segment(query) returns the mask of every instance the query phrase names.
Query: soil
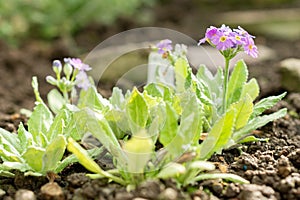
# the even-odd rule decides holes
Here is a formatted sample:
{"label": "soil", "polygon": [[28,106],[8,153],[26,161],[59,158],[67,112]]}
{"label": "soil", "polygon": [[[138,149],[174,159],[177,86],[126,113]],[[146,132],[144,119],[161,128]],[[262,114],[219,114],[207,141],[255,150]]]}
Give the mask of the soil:
{"label": "soil", "polygon": [[[13,199],[112,199],[165,199],[169,200],[178,199],[208,200],[217,199],[239,199],[243,200],[266,199],[300,199],[300,121],[298,113],[300,113],[300,93],[289,93],[288,97],[266,112],[273,112],[283,107],[288,108],[289,112],[284,118],[277,120],[254,132],[257,137],[269,138],[269,142],[252,142],[234,149],[228,150],[219,155],[215,155],[211,159],[216,165],[218,170],[239,175],[250,181],[250,184],[243,185],[219,180],[211,180],[198,182],[197,184],[182,188],[178,188],[173,180],[148,181],[140,185],[133,191],[127,192],[126,188],[114,183],[109,183],[105,180],[92,180],[85,176],[86,170],[78,164],[74,164],[66,168],[52,183],[45,177],[26,177],[21,173],[16,171],[15,178],[0,177],[0,199],[8,200]],[[4,42],[0,43],[0,127],[12,132],[16,132],[18,125],[21,121],[26,124],[27,118],[20,113],[20,108],[32,109],[34,105],[34,96],[30,85],[32,76],[36,75],[39,79],[42,97],[44,98],[51,87],[44,81],[46,75],[51,73],[51,60],[74,55],[74,53],[63,40],[57,39],[50,44],[45,42],[30,40],[17,49],[11,49]],[[250,76],[257,78],[262,89],[260,97],[278,94],[284,90],[281,86],[278,68],[279,62],[285,58],[294,57],[299,57],[300,47],[300,40],[294,41],[280,40],[259,36],[258,42],[275,50],[278,56],[267,61],[251,66],[250,64]],[[133,27],[132,22],[122,18],[122,27],[117,26],[110,29],[103,27],[97,29],[91,28],[89,34],[84,32],[76,36],[75,41],[87,51],[93,47],[95,40],[83,43],[89,36],[101,33],[103,38]],[[158,19],[171,18],[170,20],[157,24],[164,27],[176,27],[180,31],[180,27],[189,32],[189,26],[183,27],[184,22],[166,15],[158,15]],[[112,88],[99,88],[108,91]],[[157,12],[162,12],[159,8]]]}

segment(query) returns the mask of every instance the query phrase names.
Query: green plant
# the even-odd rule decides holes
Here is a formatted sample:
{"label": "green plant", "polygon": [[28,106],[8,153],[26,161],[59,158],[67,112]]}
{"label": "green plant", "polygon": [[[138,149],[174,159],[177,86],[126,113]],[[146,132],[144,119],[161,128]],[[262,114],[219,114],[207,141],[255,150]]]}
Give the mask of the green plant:
{"label": "green plant", "polygon": [[[78,84],[78,75],[82,69],[81,61],[70,59],[66,61],[78,61],[76,62],[67,62],[63,70],[66,76],[66,77],[61,78],[62,67],[59,61],[55,61],[53,68],[57,76],[57,80],[52,77],[47,79],[51,83],[58,86],[65,98],[56,90],[52,90],[48,95],[50,100],[49,103],[57,115],[54,115],[43,101],[39,94],[37,78],[33,76],[32,85],[36,98],[36,105],[33,112],[31,114],[27,124],[27,130],[22,122],[18,129],[17,134],[9,132],[3,129],[0,129],[0,158],[4,162],[0,164],[0,174],[9,176],[14,175],[8,171],[12,169],[17,169],[23,172],[27,175],[45,175],[49,172],[57,173],[63,170],[69,164],[77,161],[76,157],[73,155],[68,156],[62,160],[67,144],[67,138],[70,137],[77,139],[75,140],[81,139],[82,135],[78,135],[75,124],[71,122],[73,117],[71,106],[66,106],[69,103],[68,92],[74,90],[75,85],[82,86],[82,84]],[[89,155],[94,156],[100,153],[104,148],[96,148],[89,151]],[[73,71],[73,77],[71,75]]]}
{"label": "green plant", "polygon": [[62,37],[66,39],[71,39],[72,34],[84,27],[91,24],[104,24],[109,25],[114,23],[118,17],[125,16],[130,16],[137,13],[135,10],[143,5],[152,5],[156,0],[147,1],[143,0],[130,0],[126,1],[118,0],[92,0],[88,1],[82,0],[67,0],[63,1],[55,0],[40,0],[36,1],[22,0],[12,0],[7,2],[1,1],[0,4],[0,11],[1,15],[0,26],[0,38],[13,44],[18,44],[23,38],[28,36],[48,39],[52,39],[56,37]]}
{"label": "green plant", "polygon": [[[79,131],[90,133],[101,142],[104,147],[109,151],[114,161],[116,169],[109,171],[104,171],[92,160],[87,155],[84,149],[77,144],[74,140],[70,139],[68,145],[68,150],[75,154],[81,164],[94,173],[89,175],[92,178],[107,178],[117,182],[123,185],[134,186],[148,179],[165,178],[175,178],[180,185],[186,185],[194,181],[194,178],[205,171],[210,171],[214,169],[214,165],[208,162],[193,160],[194,155],[186,162],[180,163],[176,161],[181,158],[184,153],[193,152],[193,147],[197,146],[202,127],[202,111],[201,104],[198,100],[194,92],[188,90],[181,94],[176,94],[167,86],[160,84],[148,84],[142,93],[135,88],[131,91],[123,95],[120,89],[114,88],[111,98],[107,101],[101,97],[94,87],[82,92],[78,105],[79,111],[74,113],[74,118],[78,119],[76,123]],[[227,174],[227,178],[245,183],[247,181],[241,178],[237,178],[231,174]],[[162,145],[159,149],[155,149],[158,144]],[[118,139],[123,141],[119,144]]]}

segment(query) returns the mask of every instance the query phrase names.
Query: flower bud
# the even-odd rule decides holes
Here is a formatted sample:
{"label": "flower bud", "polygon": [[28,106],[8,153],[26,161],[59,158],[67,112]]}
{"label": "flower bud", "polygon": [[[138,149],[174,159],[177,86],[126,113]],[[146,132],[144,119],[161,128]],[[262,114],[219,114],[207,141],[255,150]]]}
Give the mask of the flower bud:
{"label": "flower bud", "polygon": [[57,85],[57,81],[54,77],[50,76],[47,76],[46,79],[47,82],[52,85],[56,86]]}
{"label": "flower bud", "polygon": [[53,70],[57,75],[61,73],[62,69],[62,65],[60,61],[58,60],[54,60],[52,65],[53,69]]}
{"label": "flower bud", "polygon": [[66,75],[67,79],[69,79],[73,71],[73,67],[68,63],[67,62],[64,66],[63,70],[65,75]]}

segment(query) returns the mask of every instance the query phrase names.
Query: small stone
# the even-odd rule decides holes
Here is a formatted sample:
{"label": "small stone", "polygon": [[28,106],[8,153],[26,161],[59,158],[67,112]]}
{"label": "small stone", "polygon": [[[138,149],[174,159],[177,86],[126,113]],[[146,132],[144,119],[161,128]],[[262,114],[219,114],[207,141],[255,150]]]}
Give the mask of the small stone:
{"label": "small stone", "polygon": [[274,195],[275,193],[275,192],[271,187],[267,186],[263,186],[252,184],[247,184],[249,185],[245,185],[241,186],[243,187],[242,191],[238,197],[241,200],[256,200],[258,199],[263,200],[274,200],[276,199]]}
{"label": "small stone", "polygon": [[0,198],[2,198],[6,193],[4,190],[0,189]]}
{"label": "small stone", "polygon": [[214,182],[212,186],[212,190],[216,193],[214,194],[221,194],[223,189],[223,185],[221,183],[215,182]]}
{"label": "small stone", "polygon": [[161,199],[169,200],[173,200],[177,199],[178,194],[177,191],[172,188],[166,188],[161,194],[161,196],[160,194]]}
{"label": "small stone", "polygon": [[235,185],[232,183],[230,183],[226,188],[224,195],[226,197],[231,198],[237,196],[240,192],[240,188]]}
{"label": "small stone", "polygon": [[43,199],[48,200],[53,200],[51,199],[59,200],[63,200],[65,199],[64,194],[61,187],[55,182],[49,182],[41,187],[41,194],[43,198]]}
{"label": "small stone", "polygon": [[276,169],[278,169],[278,174],[282,177],[286,177],[290,174],[292,170],[290,166],[280,166]]}
{"label": "small stone", "polygon": [[300,86],[299,88],[300,82],[300,59],[293,58],[289,58],[280,62],[280,68],[282,85],[285,89],[291,92],[300,92]]}
{"label": "small stone", "polygon": [[[133,194],[128,192],[120,192],[116,193],[116,194],[114,199],[117,200],[129,200],[133,199]],[[146,200],[148,199],[138,198],[137,199],[142,200]]]}
{"label": "small stone", "polygon": [[21,189],[17,191],[15,195],[15,200],[36,200],[36,196],[35,195],[32,191],[24,189]]}

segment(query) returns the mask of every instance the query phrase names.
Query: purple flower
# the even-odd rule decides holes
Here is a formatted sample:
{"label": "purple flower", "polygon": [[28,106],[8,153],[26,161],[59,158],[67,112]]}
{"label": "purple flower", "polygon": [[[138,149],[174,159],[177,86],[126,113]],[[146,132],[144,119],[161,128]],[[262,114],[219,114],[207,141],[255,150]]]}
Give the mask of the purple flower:
{"label": "purple flower", "polygon": [[198,44],[199,45],[206,42],[206,41],[210,44],[215,47],[220,51],[231,50],[232,54],[228,54],[228,56],[234,56],[239,51],[244,50],[245,53],[255,58],[258,56],[258,51],[256,46],[255,46],[253,38],[255,38],[255,37],[249,34],[249,33],[239,26],[238,25],[238,29],[233,29],[233,30],[227,26],[223,24],[220,28],[217,28],[213,26],[211,26],[206,30],[205,37],[201,39],[200,40]]}
{"label": "purple flower", "polygon": [[76,75],[76,79],[75,82],[78,87],[83,89],[86,90],[91,86],[91,84],[85,71],[78,71],[80,72]]}
{"label": "purple flower", "polygon": [[232,39],[232,38],[228,32],[223,32],[219,31],[217,34],[216,39],[214,42],[212,41],[213,44],[217,46],[215,47],[219,50],[223,51],[230,48],[234,47],[235,44],[234,43]]}
{"label": "purple flower", "polygon": [[216,27],[212,26],[209,26],[211,27],[207,29],[206,33],[204,38],[200,39],[198,45],[199,45],[206,42],[207,41],[214,41],[213,43],[217,40],[214,40],[218,38],[216,38],[218,30]]}
{"label": "purple flower", "polygon": [[173,48],[171,44],[172,44],[172,41],[168,39],[164,39],[166,40],[161,40],[160,42],[156,44],[156,46],[158,49],[158,53],[163,55],[163,54],[167,53],[167,52],[172,50]]}
{"label": "purple flower", "polygon": [[253,58],[257,58],[258,56],[258,51],[257,47],[254,43],[254,41],[252,37],[247,37],[245,38],[244,51],[245,53],[253,57]]}
{"label": "purple flower", "polygon": [[238,29],[233,29],[236,33],[240,35],[240,36],[249,37],[255,38],[255,36],[250,35],[247,31],[242,28],[243,27],[238,26]]}
{"label": "purple flower", "polygon": [[91,70],[90,66],[86,64],[85,64],[80,60],[82,59],[76,58],[64,58],[64,62],[67,63],[71,64],[72,66],[80,71],[87,71]]}

